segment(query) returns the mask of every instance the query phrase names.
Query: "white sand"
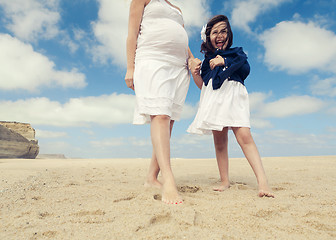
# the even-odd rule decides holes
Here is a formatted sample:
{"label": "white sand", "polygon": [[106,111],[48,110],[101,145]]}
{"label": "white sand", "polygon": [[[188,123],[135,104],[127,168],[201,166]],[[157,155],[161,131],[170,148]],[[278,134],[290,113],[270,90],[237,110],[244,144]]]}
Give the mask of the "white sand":
{"label": "white sand", "polygon": [[172,164],[177,183],[184,202],[181,206],[169,206],[160,202],[160,190],[144,190],[143,184],[150,159],[80,159],[72,159],[0,160],[0,240],[27,239],[103,239],[237,239],[336,239],[336,156],[320,157],[263,158],[263,162],[270,185],[276,195],[275,199],[258,198],[256,181],[252,171],[245,159],[230,159],[230,176],[232,184],[230,189],[221,193],[212,191],[212,185],[219,178],[215,159],[173,159]]}

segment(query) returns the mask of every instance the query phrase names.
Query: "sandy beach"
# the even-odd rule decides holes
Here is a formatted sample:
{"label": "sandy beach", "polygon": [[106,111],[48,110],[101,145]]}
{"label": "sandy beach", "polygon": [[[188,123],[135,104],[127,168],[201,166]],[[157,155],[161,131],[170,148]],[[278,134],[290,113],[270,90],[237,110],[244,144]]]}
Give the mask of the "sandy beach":
{"label": "sandy beach", "polygon": [[336,156],[324,157],[291,157],[263,158],[263,162],[271,187],[276,195],[275,199],[261,198],[257,197],[257,183],[252,171],[245,159],[230,159],[230,170],[231,188],[221,193],[212,191],[212,186],[218,179],[218,172],[215,159],[172,159],[172,165],[180,193],[184,200],[181,206],[168,206],[161,202],[160,189],[144,189],[143,184],[150,159],[36,159],[32,160],[20,159],[0,159],[0,240],[31,239],[119,239],[284,239],[336,239]]}

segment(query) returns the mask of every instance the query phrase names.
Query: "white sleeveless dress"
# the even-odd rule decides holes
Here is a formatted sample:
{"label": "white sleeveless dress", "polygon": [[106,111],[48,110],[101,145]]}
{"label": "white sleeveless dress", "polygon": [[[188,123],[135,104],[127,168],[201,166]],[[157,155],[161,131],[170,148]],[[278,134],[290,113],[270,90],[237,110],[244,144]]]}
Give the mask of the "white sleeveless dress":
{"label": "white sleeveless dress", "polygon": [[189,86],[190,78],[189,72],[187,67],[188,51],[188,37],[183,25],[184,24],[182,15],[179,10],[171,6],[164,0],[152,0],[145,7],[138,37],[135,61],[134,83],[136,98],[136,104],[134,113],[133,124],[141,124],[150,123],[150,115],[166,115],[170,116],[172,120],[179,120]]}

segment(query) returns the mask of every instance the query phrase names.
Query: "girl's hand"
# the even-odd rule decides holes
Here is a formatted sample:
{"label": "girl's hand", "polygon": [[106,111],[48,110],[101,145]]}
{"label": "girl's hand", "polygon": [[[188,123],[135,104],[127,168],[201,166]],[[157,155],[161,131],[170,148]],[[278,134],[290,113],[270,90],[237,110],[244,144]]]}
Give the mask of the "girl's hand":
{"label": "girl's hand", "polygon": [[200,71],[202,62],[200,59],[194,58],[189,58],[188,63],[189,68],[192,74],[195,75],[200,75]]}
{"label": "girl's hand", "polygon": [[217,55],[217,56],[209,61],[209,64],[212,71],[215,67],[219,66],[223,66],[225,65],[225,61],[224,61],[223,57],[222,57],[219,55]]}
{"label": "girl's hand", "polygon": [[133,81],[134,69],[132,70],[127,70],[125,77],[125,82],[128,88],[132,88],[130,89],[134,90],[134,83]]}

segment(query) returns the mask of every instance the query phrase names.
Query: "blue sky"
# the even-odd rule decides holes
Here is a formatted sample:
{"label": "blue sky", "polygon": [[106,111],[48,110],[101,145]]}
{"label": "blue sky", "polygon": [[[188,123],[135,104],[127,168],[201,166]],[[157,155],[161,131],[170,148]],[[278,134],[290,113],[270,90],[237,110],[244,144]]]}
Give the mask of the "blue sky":
{"label": "blue sky", "polygon": [[[125,0],[24,0],[0,0],[0,121],[29,122],[36,130],[36,137],[39,141],[40,153],[61,153],[69,157],[94,158],[150,158],[151,152],[149,125],[135,126],[131,124],[134,106],[134,94],[124,83],[126,61],[125,44],[127,29],[129,1]],[[171,2],[179,6],[183,12],[191,50],[195,56],[201,59],[200,47],[201,41],[199,32],[210,17],[217,14],[224,14],[229,17],[234,35],[234,46],[242,46],[248,55],[252,73],[245,82],[250,98],[252,132],[262,157],[273,156],[336,155],[336,0],[315,1],[287,0],[231,0],[227,1],[203,0],[176,0]],[[175,124],[171,144],[172,158],[211,158],[215,156],[211,136],[189,135],[186,131],[196,112],[200,92],[191,79],[190,86],[182,119]],[[240,149],[231,133],[229,145],[229,157],[243,157]]]}

